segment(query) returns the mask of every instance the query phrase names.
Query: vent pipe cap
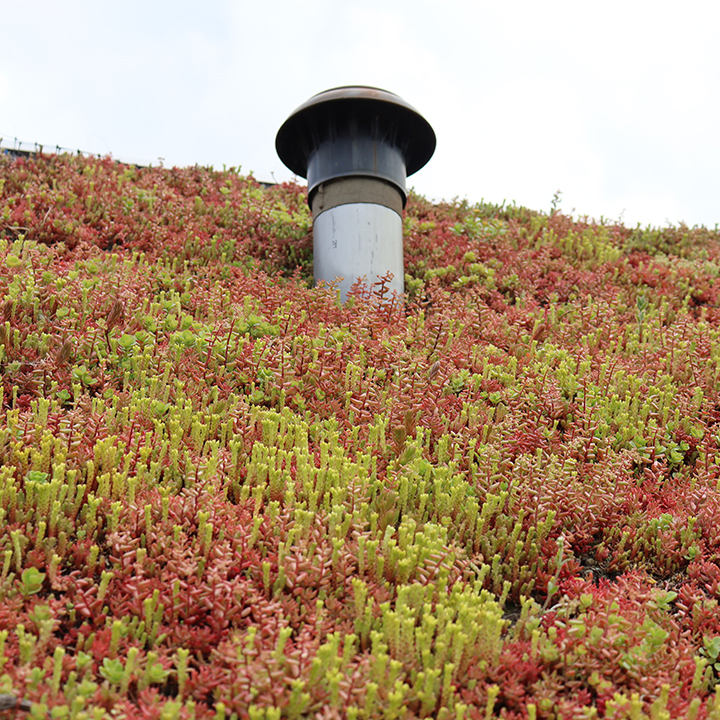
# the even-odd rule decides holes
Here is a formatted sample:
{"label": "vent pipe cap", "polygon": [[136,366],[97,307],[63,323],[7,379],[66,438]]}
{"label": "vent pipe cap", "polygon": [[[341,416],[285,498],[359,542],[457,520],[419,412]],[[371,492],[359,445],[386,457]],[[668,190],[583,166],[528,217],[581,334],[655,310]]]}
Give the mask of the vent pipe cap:
{"label": "vent pipe cap", "polygon": [[368,86],[345,86],[324,91],[312,97],[292,113],[282,125],[276,136],[276,150],[283,163],[296,175],[307,178],[310,197],[320,184],[335,178],[354,176],[374,177],[392,183],[406,197],[405,178],[421,169],[433,155],[436,145],[435,133],[430,125],[415,108],[394,93]]}

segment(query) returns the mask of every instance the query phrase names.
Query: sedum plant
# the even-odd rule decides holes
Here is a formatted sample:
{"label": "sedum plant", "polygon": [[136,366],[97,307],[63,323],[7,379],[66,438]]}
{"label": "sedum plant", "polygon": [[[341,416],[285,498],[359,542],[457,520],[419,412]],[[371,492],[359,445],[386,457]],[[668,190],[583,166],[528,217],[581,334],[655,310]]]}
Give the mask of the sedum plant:
{"label": "sedum plant", "polygon": [[411,194],[404,217],[406,298],[357,284],[344,307],[331,287],[310,288],[311,224],[303,187],[289,184],[265,188],[235,170],[130,168],[107,159],[41,156],[0,163],[0,707],[60,718],[536,718],[719,718],[718,519],[720,515],[718,293],[720,236],[704,228],[635,228],[481,202],[433,203]]}

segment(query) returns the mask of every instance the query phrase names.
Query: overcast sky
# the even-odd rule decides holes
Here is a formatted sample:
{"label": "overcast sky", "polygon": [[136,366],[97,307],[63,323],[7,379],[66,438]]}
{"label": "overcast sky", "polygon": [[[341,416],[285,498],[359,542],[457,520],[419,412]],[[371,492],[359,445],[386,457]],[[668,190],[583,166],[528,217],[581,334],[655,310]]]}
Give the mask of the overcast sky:
{"label": "overcast sky", "polygon": [[329,88],[351,84],[373,85],[397,93],[420,111],[432,125],[439,140],[434,158],[407,183],[426,197],[516,203],[549,212],[555,191],[562,190],[561,210],[576,215],[663,226],[668,222],[714,227],[720,220],[720,4],[711,1],[465,0],[205,0],[201,2],[150,0],[111,3],[99,0],[0,0],[0,130],[5,148],[17,140],[110,154],[119,160],[185,165],[237,166],[263,180],[291,178],[273,149],[275,134],[286,117],[312,95]]}

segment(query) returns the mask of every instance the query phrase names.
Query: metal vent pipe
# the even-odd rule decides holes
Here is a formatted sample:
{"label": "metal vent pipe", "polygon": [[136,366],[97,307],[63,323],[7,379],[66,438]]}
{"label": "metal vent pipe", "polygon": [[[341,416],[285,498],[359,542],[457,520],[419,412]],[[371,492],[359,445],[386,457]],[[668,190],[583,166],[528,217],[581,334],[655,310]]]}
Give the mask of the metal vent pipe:
{"label": "metal vent pipe", "polygon": [[392,92],[365,86],[346,86],[325,91],[314,96],[294,111],[282,125],[276,137],[276,150],[283,163],[292,171],[308,180],[308,200],[313,216],[314,244],[314,275],[316,283],[321,280],[330,282],[342,277],[339,287],[343,303],[352,285],[360,278],[371,285],[381,276],[393,273],[390,289],[404,292],[402,214],[407,198],[405,179],[426,164],[435,150],[436,138],[431,126],[413,107]]}

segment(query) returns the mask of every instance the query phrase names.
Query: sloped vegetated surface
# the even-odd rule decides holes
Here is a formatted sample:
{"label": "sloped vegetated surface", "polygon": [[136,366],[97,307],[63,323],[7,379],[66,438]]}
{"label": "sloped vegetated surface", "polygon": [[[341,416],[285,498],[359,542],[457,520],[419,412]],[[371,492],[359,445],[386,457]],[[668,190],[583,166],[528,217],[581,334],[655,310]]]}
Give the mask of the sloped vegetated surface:
{"label": "sloped vegetated surface", "polygon": [[0,696],[27,700],[35,717],[222,718],[720,718],[720,611],[720,434],[719,235],[702,229],[639,230],[503,206],[430,203],[412,196],[405,214],[406,299],[359,287],[344,307],[331,287],[311,288],[311,222],[300,186],[264,188],[234,171],[135,169],[104,161],[51,157],[0,163],[0,253],[2,401],[0,425]]}

